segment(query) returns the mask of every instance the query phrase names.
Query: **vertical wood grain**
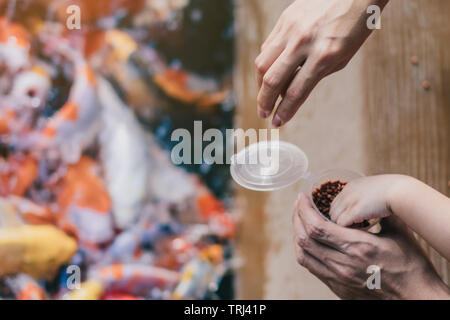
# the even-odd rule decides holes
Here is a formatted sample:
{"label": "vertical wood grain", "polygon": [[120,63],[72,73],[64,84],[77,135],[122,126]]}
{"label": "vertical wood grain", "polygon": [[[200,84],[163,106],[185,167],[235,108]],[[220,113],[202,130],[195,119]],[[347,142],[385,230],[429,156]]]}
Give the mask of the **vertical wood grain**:
{"label": "vertical wood grain", "polygon": [[[450,111],[450,0],[392,0],[386,9],[382,19],[382,30],[377,31],[364,49],[366,79],[367,123],[367,139],[370,152],[369,165],[371,173],[399,173],[411,175],[423,181],[448,196],[450,175],[450,143],[449,139]],[[422,240],[421,241],[433,263],[447,282],[449,273],[448,262]],[[417,56],[419,60],[418,66],[411,63],[411,56]],[[423,81],[428,81],[432,87],[427,91],[423,86]]]}
{"label": "vertical wood grain", "polygon": [[[253,128],[257,129],[264,127],[264,123],[256,117],[256,96],[257,88],[255,80],[254,65],[253,61],[259,53],[259,47],[263,40],[264,18],[258,0],[246,0],[244,1],[236,1],[236,51],[237,61],[234,84],[238,109],[234,127],[244,129]],[[252,191],[239,187],[236,191],[236,207],[239,211],[240,219],[238,233],[236,241],[238,254],[242,259],[243,264],[238,273],[237,290],[237,297],[241,299],[262,299],[264,294],[265,272],[264,259],[265,261],[266,237],[264,230],[264,206],[266,199],[266,194]]]}

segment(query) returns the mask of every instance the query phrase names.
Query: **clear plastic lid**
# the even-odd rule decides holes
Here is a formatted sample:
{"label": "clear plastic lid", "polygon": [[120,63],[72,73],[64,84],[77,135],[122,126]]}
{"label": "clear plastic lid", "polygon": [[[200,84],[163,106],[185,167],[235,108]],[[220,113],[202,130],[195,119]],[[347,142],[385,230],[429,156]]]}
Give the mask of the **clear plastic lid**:
{"label": "clear plastic lid", "polygon": [[253,144],[242,150],[233,156],[230,169],[232,177],[238,184],[248,189],[259,191],[271,191],[284,188],[297,182],[306,175],[308,168],[308,159],[305,153],[299,148],[293,144],[281,141],[263,141],[258,143]]}

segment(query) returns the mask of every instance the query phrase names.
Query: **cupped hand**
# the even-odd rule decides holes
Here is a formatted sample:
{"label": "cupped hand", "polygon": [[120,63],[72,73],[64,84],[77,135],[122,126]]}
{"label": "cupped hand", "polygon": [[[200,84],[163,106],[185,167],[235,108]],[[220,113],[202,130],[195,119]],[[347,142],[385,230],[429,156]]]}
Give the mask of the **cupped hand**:
{"label": "cupped hand", "polygon": [[330,74],[344,68],[370,34],[372,30],[367,27],[367,9],[371,4],[379,5],[381,10],[389,0],[297,0],[283,12],[275,27],[262,46],[260,55],[256,59],[257,78],[260,89],[258,96],[258,113],[260,117],[265,118],[269,117],[274,108],[279,96],[283,98],[274,115],[272,122],[275,127],[280,127],[291,119],[320,80]]}
{"label": "cupped hand", "polygon": [[[295,245],[298,263],[306,268],[328,286],[335,294],[344,299],[450,299],[450,290],[442,281],[425,255],[410,231],[397,217],[392,216],[382,221],[382,233],[375,235],[364,231],[342,227],[319,216],[305,195],[300,195],[297,201],[293,215],[293,220]],[[367,285],[368,279],[371,275],[367,272],[370,265],[379,269],[380,283],[380,288],[374,288]]]}

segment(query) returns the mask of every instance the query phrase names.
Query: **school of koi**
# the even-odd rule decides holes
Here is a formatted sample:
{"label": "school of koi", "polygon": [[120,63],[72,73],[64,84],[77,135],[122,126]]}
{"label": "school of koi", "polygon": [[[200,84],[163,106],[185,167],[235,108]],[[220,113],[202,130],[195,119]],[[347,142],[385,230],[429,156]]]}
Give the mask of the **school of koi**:
{"label": "school of koi", "polygon": [[[214,298],[220,279],[232,267],[231,242],[235,232],[235,220],[225,209],[223,204],[196,175],[173,165],[168,151],[159,144],[153,133],[142,126],[137,115],[150,119],[154,116],[156,96],[143,78],[149,78],[155,88],[178,100],[202,109],[212,108],[230,96],[230,86],[214,79],[187,72],[167,64],[155,49],[144,45],[139,29],[165,28],[178,18],[177,14],[187,5],[188,0],[146,1],[109,0],[93,1],[39,0],[32,2],[52,9],[52,18],[35,16],[17,20],[12,13],[19,4],[14,1],[0,0],[0,170],[0,299],[191,299]],[[72,2],[80,4],[87,27],[69,31],[64,24],[64,6]],[[116,22],[118,17],[132,19],[132,28],[120,28]],[[70,270],[80,271],[79,279]],[[21,5],[31,5],[28,0]]]}

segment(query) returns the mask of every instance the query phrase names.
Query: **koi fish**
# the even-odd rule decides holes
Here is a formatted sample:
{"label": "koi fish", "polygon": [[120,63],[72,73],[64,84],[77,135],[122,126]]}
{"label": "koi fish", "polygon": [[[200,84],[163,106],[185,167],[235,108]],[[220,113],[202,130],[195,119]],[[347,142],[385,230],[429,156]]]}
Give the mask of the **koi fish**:
{"label": "koi fish", "polygon": [[182,235],[160,241],[156,244],[156,248],[157,256],[156,266],[166,268],[172,270],[179,270],[181,266],[182,266],[189,261],[198,253],[198,249],[196,247],[186,236]]}
{"label": "koi fish", "polygon": [[200,252],[198,257],[189,262],[183,269],[180,282],[174,291],[172,298],[175,300],[186,299],[202,299],[210,289],[211,284],[217,279],[216,274],[216,266],[223,262],[223,250],[221,246],[217,245],[211,245]]}
{"label": "koi fish", "polygon": [[0,196],[6,196],[13,195],[22,197],[26,192],[36,178],[38,173],[38,166],[37,161],[32,155],[13,154],[6,159],[0,158]]}
{"label": "koi fish", "polygon": [[142,210],[143,205],[147,197],[148,183],[148,177],[150,173],[151,157],[146,147],[145,135],[138,121],[133,113],[119,98],[109,83],[101,78],[99,82],[99,95],[103,110],[103,126],[100,137],[103,165],[105,172],[107,188],[111,196],[115,225],[120,229],[128,228],[136,222]]}
{"label": "koi fish", "polygon": [[156,288],[165,289],[173,287],[178,283],[180,276],[178,272],[168,270],[147,265],[139,264],[115,264],[112,265],[94,268],[89,271],[88,276],[89,279],[94,279],[101,282],[108,291],[118,291],[139,296],[148,294],[151,289]]}
{"label": "koi fish", "polygon": [[6,135],[11,133],[17,126],[16,124],[18,119],[16,114],[13,109],[9,108],[0,108],[0,135]]}
{"label": "koi fish", "polygon": [[183,230],[182,226],[173,223],[169,224],[161,223],[147,223],[143,225],[139,224],[122,232],[118,235],[116,237],[105,255],[107,257],[113,262],[121,261],[136,260],[136,255],[138,255],[139,251],[142,246],[153,247],[163,239],[175,235],[180,234]]}
{"label": "koi fish", "polygon": [[182,9],[188,4],[189,0],[174,0],[158,1],[146,0],[145,4],[138,14],[134,17],[134,24],[138,27],[149,27],[154,25],[158,23],[163,23],[169,21],[176,13]]}
{"label": "koi fish", "polygon": [[48,206],[40,205],[32,201],[25,198],[13,196],[9,196],[8,198],[4,199],[0,199],[0,203],[3,201],[7,202],[15,206],[20,215],[26,223],[35,225],[44,224],[55,224],[55,219],[54,215],[51,211]]}
{"label": "koi fish", "polygon": [[30,36],[25,28],[18,24],[10,22],[6,17],[0,17],[0,65],[6,66],[6,70],[13,74],[25,68],[29,65],[30,57]]}
{"label": "koi fish", "polygon": [[33,108],[37,108],[42,106],[46,102],[51,86],[51,81],[49,76],[43,68],[38,66],[35,66],[29,70],[19,73],[14,79],[13,86],[11,92],[11,96],[21,102],[25,105]]}
{"label": "koi fish", "polygon": [[109,293],[100,298],[103,300],[142,300],[142,299],[129,294],[121,293]]}
{"label": "koi fish", "polygon": [[[126,95],[126,103],[137,111],[140,116],[150,119],[153,117],[153,111],[151,107],[158,103],[156,88],[150,87],[147,80],[151,78],[151,73],[155,70],[159,70],[163,68],[161,60],[153,49],[140,47],[136,41],[126,32],[118,30],[108,30],[105,35],[105,56],[98,67],[107,70],[108,75],[112,77]],[[145,56],[148,61],[144,67],[141,67],[138,57]]]}
{"label": "koi fish", "polygon": [[156,74],[153,77],[154,82],[169,96],[183,102],[183,103],[195,105],[201,108],[209,108],[223,102],[230,94],[231,90],[226,88],[222,89],[218,88],[216,81],[213,79],[205,78],[179,70],[169,68],[162,73]]}
{"label": "koi fish", "polygon": [[95,73],[84,61],[76,62],[75,80],[70,92],[69,98],[65,105],[50,119],[41,132],[42,140],[40,144],[41,148],[57,148],[60,152],[61,157],[68,163],[74,163],[78,161],[84,148],[91,144],[99,130],[100,112],[100,108],[96,88],[97,83]]}
{"label": "koi fish", "polygon": [[82,156],[80,160],[75,164],[71,165],[67,168],[67,172],[61,183],[61,190],[57,197],[57,201],[60,212],[60,224],[62,228],[75,235],[83,244],[100,244],[110,241],[114,235],[113,223],[111,215],[111,200],[98,173],[98,167],[94,160],[86,156]]}
{"label": "koi fish", "polygon": [[5,282],[15,295],[16,300],[45,300],[47,299],[45,291],[33,278],[25,274],[18,274],[18,275],[6,278]]}
{"label": "koi fish", "polygon": [[203,219],[207,221],[209,226],[212,233],[217,235],[223,238],[230,238],[234,237],[236,230],[236,222],[234,218],[228,213],[226,211],[222,202],[215,197],[207,188],[202,185],[197,187],[197,191],[196,204],[201,217]]}
{"label": "koi fish", "polygon": [[103,286],[100,282],[93,280],[89,280],[82,283],[79,289],[75,289],[64,295],[63,299],[66,300],[100,300],[104,290]]}
{"label": "koi fish", "polygon": [[51,279],[63,264],[68,263],[76,251],[77,247],[76,241],[54,226],[46,225],[39,226],[25,225],[20,226],[6,227],[0,229],[0,276],[6,276],[21,273],[25,273],[30,275],[37,279],[44,278]]}

